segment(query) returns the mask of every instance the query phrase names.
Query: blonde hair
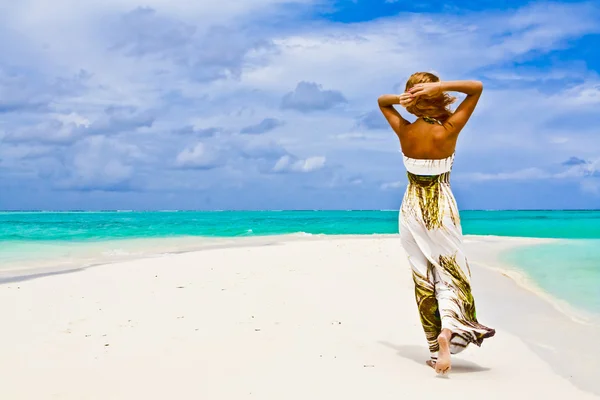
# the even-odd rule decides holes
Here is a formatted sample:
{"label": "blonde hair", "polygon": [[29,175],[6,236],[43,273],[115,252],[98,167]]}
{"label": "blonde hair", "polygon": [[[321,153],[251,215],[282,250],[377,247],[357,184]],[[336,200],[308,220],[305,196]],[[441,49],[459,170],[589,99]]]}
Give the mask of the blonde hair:
{"label": "blonde hair", "polygon": [[[449,109],[449,105],[455,102],[456,98],[451,96],[446,93],[441,93],[433,97],[418,97],[415,103],[406,107],[407,111],[418,117],[429,117],[444,121],[452,115],[452,111]],[[405,89],[407,91],[418,83],[431,83],[440,81],[439,77],[432,73],[426,72],[418,72],[411,75],[407,81]]]}

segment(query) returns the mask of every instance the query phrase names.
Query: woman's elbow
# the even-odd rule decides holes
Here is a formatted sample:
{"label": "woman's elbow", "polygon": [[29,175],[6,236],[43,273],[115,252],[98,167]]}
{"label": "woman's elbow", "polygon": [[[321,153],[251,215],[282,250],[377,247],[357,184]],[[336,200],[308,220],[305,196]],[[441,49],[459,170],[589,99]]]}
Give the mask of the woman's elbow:
{"label": "woman's elbow", "polygon": [[388,94],[389,95],[382,95],[378,97],[378,105],[381,107],[388,107],[393,105],[394,104],[393,100],[393,96]]}

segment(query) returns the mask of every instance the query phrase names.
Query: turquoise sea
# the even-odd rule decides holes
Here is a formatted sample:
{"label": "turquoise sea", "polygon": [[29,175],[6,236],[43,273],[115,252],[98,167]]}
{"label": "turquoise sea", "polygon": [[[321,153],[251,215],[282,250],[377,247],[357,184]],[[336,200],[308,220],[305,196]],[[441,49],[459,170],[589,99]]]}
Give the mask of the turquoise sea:
{"label": "turquoise sea", "polygon": [[[218,244],[236,237],[245,237],[290,234],[294,235],[393,234],[398,230],[398,211],[233,211],[211,212],[181,211],[147,212],[107,211],[103,212],[0,212],[0,271],[28,268],[74,267],[114,261],[127,258],[198,249],[205,245]],[[522,270],[543,289],[575,306],[594,312],[600,311],[600,211],[462,211],[461,216],[464,235],[488,235],[563,239],[552,243],[518,248],[502,256],[504,260]]]}

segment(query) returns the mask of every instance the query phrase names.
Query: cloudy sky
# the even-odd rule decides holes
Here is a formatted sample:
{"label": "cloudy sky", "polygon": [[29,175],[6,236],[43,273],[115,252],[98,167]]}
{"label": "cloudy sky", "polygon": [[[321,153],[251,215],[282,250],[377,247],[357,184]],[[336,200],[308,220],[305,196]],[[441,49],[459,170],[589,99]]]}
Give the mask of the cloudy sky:
{"label": "cloudy sky", "polygon": [[596,2],[540,2],[481,0],[416,1],[392,0],[65,0],[0,0],[0,209],[397,209],[407,182],[397,139],[379,114],[376,101],[380,94],[398,92],[412,71],[434,71],[446,80],[477,79],[484,81],[484,93],[477,110],[460,137],[452,183],[461,209],[600,208],[600,4]]}

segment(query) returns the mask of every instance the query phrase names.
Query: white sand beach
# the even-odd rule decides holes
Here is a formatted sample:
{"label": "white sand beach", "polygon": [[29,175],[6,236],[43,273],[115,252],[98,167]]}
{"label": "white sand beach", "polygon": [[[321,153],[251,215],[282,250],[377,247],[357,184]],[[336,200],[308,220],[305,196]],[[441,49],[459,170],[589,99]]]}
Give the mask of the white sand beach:
{"label": "white sand beach", "polygon": [[0,399],[103,399],[277,399],[502,399],[547,398],[586,399],[599,398],[597,348],[589,349],[598,327],[578,323],[501,273],[478,265],[493,248],[510,242],[499,240],[469,240],[473,265],[473,287],[480,322],[497,329],[496,337],[486,340],[481,348],[471,346],[453,360],[453,369],[449,377],[439,377],[424,363],[429,355],[415,304],[410,270],[397,236],[315,237],[304,240],[279,237],[244,242],[243,246],[224,247],[124,262],[0,283],[0,312],[3,321],[0,331]]}

